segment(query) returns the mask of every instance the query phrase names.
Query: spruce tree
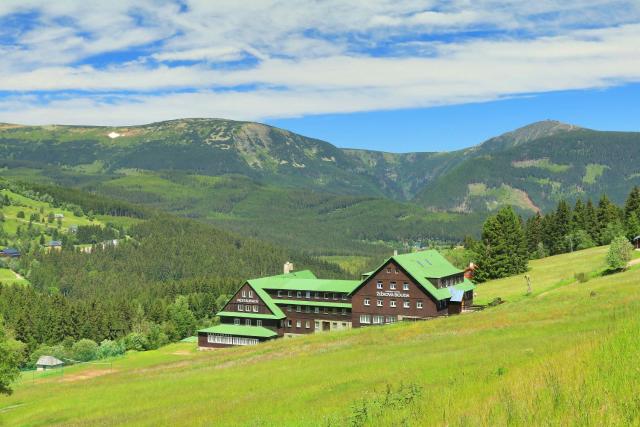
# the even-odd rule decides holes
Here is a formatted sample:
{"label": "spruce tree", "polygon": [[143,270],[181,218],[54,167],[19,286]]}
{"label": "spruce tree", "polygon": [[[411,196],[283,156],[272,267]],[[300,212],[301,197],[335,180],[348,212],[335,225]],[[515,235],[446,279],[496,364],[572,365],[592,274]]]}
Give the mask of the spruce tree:
{"label": "spruce tree", "polygon": [[534,216],[530,217],[526,222],[525,230],[527,245],[527,250],[530,258],[536,258],[539,251],[539,246],[543,241],[543,220],[539,211]]}
{"label": "spruce tree", "polygon": [[621,223],[618,208],[610,201],[606,195],[603,195],[599,202],[597,213],[599,236],[598,242],[602,245],[609,244],[614,237],[619,234],[623,227]]}
{"label": "spruce tree", "polygon": [[566,236],[571,232],[572,215],[570,206],[565,200],[561,200],[559,203],[554,216],[553,227],[553,238],[551,247],[549,248],[552,254],[558,254],[566,252],[568,250]]}
{"label": "spruce tree", "polygon": [[625,215],[625,219],[627,220],[633,215],[640,215],[640,187],[634,186],[627,199],[625,203],[624,211]]}
{"label": "spruce tree", "polygon": [[589,199],[585,207],[584,216],[584,221],[585,231],[590,235],[593,240],[597,242],[599,238],[599,233],[597,215],[596,210],[591,199]]}
{"label": "spruce tree", "polygon": [[497,214],[488,218],[484,224],[482,235],[482,247],[476,277],[479,281],[509,276],[527,271],[527,245],[521,220],[511,207],[504,207]]}

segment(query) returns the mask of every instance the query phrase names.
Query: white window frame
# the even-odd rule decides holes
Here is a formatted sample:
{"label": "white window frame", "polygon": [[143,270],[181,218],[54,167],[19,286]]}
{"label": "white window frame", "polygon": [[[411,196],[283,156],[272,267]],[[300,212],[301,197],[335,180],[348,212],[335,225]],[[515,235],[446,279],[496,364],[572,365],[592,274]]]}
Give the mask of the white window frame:
{"label": "white window frame", "polygon": [[384,300],[378,299],[377,298],[376,305],[378,307],[382,307],[384,306],[383,301]]}
{"label": "white window frame", "polygon": [[297,320],[296,323],[296,328],[300,328],[302,327],[302,323],[301,320]]}
{"label": "white window frame", "polygon": [[242,297],[242,298],[246,298],[246,290],[243,289],[241,293]]}
{"label": "white window frame", "polygon": [[314,313],[318,314],[320,312],[320,308],[317,306],[315,307],[314,308]]}
{"label": "white window frame", "polygon": [[397,304],[396,300],[390,300],[390,307],[394,308],[398,305],[395,304]]}
{"label": "white window frame", "polygon": [[423,302],[421,301],[417,301],[416,304],[416,308],[418,309],[422,309],[423,307]]}
{"label": "white window frame", "polygon": [[253,298],[253,291],[251,290],[248,291],[248,296],[249,298]]}
{"label": "white window frame", "polygon": [[249,319],[245,319],[245,326],[251,326],[251,319],[247,318]]}
{"label": "white window frame", "polygon": [[409,284],[408,282],[404,282],[403,285],[403,289],[404,291],[408,291],[409,289]]}
{"label": "white window frame", "polygon": [[342,315],[347,315],[347,310],[346,308],[342,308]]}
{"label": "white window frame", "polygon": [[363,306],[370,306],[370,299],[368,298],[364,298],[363,304],[365,305]]}
{"label": "white window frame", "polygon": [[281,290],[277,290],[277,297],[282,297],[282,292]]}
{"label": "white window frame", "polygon": [[253,308],[253,312],[258,313],[259,311],[259,307],[258,305],[254,305]]}
{"label": "white window frame", "polygon": [[256,322],[256,326],[262,326],[262,321],[261,319],[257,319]]}
{"label": "white window frame", "polygon": [[379,289],[383,289],[383,282],[381,281],[377,281],[376,288]]}
{"label": "white window frame", "polygon": [[301,312],[302,310],[301,311],[301,307],[302,306],[298,305],[296,307],[296,312]]}
{"label": "white window frame", "polygon": [[244,306],[242,304],[238,304],[237,307],[237,311],[241,312],[245,310],[243,310],[244,308]]}
{"label": "white window frame", "polygon": [[363,324],[370,324],[371,322],[371,316],[367,314],[361,314],[360,317],[360,323]]}
{"label": "white window frame", "polygon": [[293,295],[292,291],[290,290],[287,291],[287,296],[290,297],[294,296]]}
{"label": "white window frame", "polygon": [[403,301],[403,308],[408,309],[410,308],[410,301],[406,300],[407,301]]}
{"label": "white window frame", "polygon": [[305,321],[305,329],[310,329],[310,323],[309,321]]}
{"label": "white window frame", "polygon": [[302,297],[302,293],[301,291],[297,291],[296,294],[296,298],[301,299]]}
{"label": "white window frame", "polygon": [[241,323],[239,318],[234,318],[234,325],[239,326],[240,324]]}
{"label": "white window frame", "polygon": [[307,298],[305,299],[310,299],[311,297],[311,293],[310,291],[306,291],[305,297]]}
{"label": "white window frame", "polygon": [[397,282],[393,281],[389,283],[389,289],[392,290],[396,290],[396,283]]}
{"label": "white window frame", "polygon": [[372,324],[384,324],[384,319],[386,318],[382,315],[373,315],[372,318]]}

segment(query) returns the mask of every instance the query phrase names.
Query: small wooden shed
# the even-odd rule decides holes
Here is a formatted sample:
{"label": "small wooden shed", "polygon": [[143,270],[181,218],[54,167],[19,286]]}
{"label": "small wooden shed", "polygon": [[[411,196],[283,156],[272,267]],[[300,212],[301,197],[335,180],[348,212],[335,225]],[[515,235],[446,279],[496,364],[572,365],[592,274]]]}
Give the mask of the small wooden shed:
{"label": "small wooden shed", "polygon": [[53,356],[43,355],[37,360],[36,365],[37,371],[44,371],[48,370],[62,367],[65,363]]}
{"label": "small wooden shed", "polygon": [[640,249],[640,236],[637,236],[633,238],[633,242],[635,249]]}

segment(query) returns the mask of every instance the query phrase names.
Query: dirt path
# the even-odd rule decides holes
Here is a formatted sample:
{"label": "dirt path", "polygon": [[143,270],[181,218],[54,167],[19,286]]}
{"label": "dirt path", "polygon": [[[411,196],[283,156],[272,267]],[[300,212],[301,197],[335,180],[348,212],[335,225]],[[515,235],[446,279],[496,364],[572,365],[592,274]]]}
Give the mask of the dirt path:
{"label": "dirt path", "polygon": [[640,264],[640,258],[632,260],[627,264],[627,267],[630,267],[634,265]]}

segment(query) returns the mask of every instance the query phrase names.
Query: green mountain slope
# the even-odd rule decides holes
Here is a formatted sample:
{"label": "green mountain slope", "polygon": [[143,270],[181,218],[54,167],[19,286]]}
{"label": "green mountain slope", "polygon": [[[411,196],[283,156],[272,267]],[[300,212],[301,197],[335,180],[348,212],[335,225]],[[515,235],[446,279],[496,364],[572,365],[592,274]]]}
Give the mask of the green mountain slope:
{"label": "green mountain slope", "polygon": [[582,284],[573,279],[573,271],[600,270],[607,248],[596,248],[532,262],[533,295],[526,296],[522,276],[484,283],[476,291],[484,301],[501,296],[507,303],[481,312],[423,322],[413,322],[294,338],[249,347],[197,352],[192,344],[173,345],[156,351],[130,354],[107,365],[76,366],[65,370],[64,376],[24,377],[12,396],[0,400],[0,412],[8,425],[214,425],[357,426],[490,425],[637,425],[640,415],[638,404],[637,335],[640,294],[636,291],[640,269],[596,278]]}
{"label": "green mountain slope", "polygon": [[554,206],[560,198],[598,197],[604,192],[620,204],[632,186],[640,183],[640,170],[635,164],[640,145],[640,132],[601,132],[553,121],[537,122],[464,150],[445,153],[391,153],[337,148],[332,144],[261,124],[217,119],[185,119],[130,127],[27,126],[0,125],[0,174],[28,182],[53,182],[160,208],[166,211],[223,225],[246,235],[330,254],[372,250],[371,242],[406,242],[432,238],[459,239],[466,233],[475,232],[486,213],[508,203],[524,214]]}

